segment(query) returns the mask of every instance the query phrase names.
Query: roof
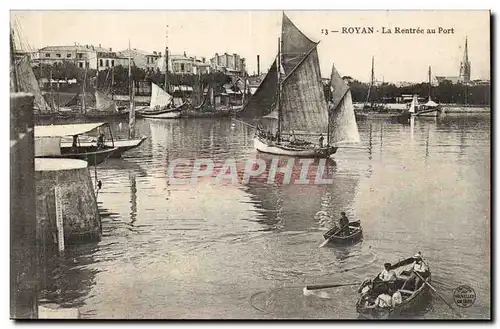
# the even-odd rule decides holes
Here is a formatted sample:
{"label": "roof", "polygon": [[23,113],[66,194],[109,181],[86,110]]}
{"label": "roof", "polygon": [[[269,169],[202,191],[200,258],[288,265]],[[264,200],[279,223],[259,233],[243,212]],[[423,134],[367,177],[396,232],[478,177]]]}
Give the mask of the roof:
{"label": "roof", "polygon": [[106,124],[107,123],[88,123],[86,124],[75,124],[57,125],[53,125],[35,126],[35,137],[59,137],[79,135],[86,133]]}

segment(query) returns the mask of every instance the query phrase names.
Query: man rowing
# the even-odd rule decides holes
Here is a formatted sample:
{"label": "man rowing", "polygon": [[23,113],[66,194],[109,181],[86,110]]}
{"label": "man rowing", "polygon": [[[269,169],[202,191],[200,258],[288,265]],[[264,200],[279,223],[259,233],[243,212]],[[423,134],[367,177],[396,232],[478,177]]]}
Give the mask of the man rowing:
{"label": "man rowing", "polygon": [[341,229],[340,231],[340,235],[345,236],[349,235],[349,220],[345,212],[341,212],[341,217],[339,220],[339,224]]}
{"label": "man rowing", "polygon": [[[413,261],[410,277],[406,280],[401,289],[404,289],[409,282],[414,282],[414,290],[415,290],[419,289],[421,281],[420,277],[419,276],[423,277],[425,279],[428,275],[428,270],[429,270],[428,266],[423,260],[422,254],[420,251],[415,255],[413,256],[414,262]],[[418,273],[419,275],[415,274]]]}

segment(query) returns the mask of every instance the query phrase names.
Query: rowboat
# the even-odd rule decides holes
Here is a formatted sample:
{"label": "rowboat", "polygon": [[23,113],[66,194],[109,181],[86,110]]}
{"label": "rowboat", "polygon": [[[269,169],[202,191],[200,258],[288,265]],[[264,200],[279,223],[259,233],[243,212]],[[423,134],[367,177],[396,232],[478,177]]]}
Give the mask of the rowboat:
{"label": "rowboat", "polygon": [[[401,292],[402,303],[395,306],[387,307],[367,307],[374,302],[378,294],[371,291],[366,295],[360,297],[356,304],[356,309],[360,316],[367,319],[377,319],[396,318],[402,315],[413,314],[424,308],[430,296],[429,286],[421,281],[419,288],[410,290],[401,289],[404,284],[410,277],[411,272],[410,270],[415,258],[411,257],[398,262],[390,267],[396,272],[397,278],[393,283],[393,290]],[[422,276],[429,284],[431,281],[431,273],[429,268],[427,272]],[[372,287],[382,283],[377,275],[372,281]]]}
{"label": "rowboat", "polygon": [[349,222],[349,234],[346,236],[341,236],[338,227],[334,227],[323,235],[325,240],[329,240],[329,243],[344,245],[359,242],[362,238],[362,228],[359,221],[357,222]]}

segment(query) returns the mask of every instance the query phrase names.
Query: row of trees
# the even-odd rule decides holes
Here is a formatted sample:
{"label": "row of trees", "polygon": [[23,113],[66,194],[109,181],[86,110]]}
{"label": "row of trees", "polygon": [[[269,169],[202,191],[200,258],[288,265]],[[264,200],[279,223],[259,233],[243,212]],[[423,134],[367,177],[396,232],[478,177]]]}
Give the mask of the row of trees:
{"label": "row of trees", "polygon": [[[113,93],[118,94],[128,94],[129,87],[129,80],[128,67],[119,66],[98,72],[92,69],[83,69],[70,62],[64,62],[51,65],[34,66],[34,72],[37,79],[43,78],[59,80],[75,79],[80,83],[84,80],[85,74],[87,83],[102,90],[111,91],[111,81],[113,81]],[[490,105],[490,86],[486,85],[468,86],[461,84],[453,84],[447,80],[437,86],[433,86],[431,91],[432,99],[439,103],[451,103],[483,105]],[[395,84],[385,83],[379,86],[372,87],[370,91],[370,101],[381,102],[385,101],[392,102],[403,94],[417,94],[421,96],[427,96],[429,92],[429,83],[421,83],[408,86],[397,87]],[[147,70],[137,67],[132,67],[132,79],[137,82],[153,82],[164,87],[165,75],[158,70]],[[201,84],[205,86],[209,85],[215,88],[220,88],[225,84],[231,82],[231,78],[226,74],[219,72],[201,75]],[[350,83],[351,92],[354,102],[365,102],[368,94],[369,84],[355,80]],[[196,75],[184,75],[168,73],[168,80],[171,85],[187,85],[193,87],[198,79]],[[328,87],[324,90],[328,94]]]}
{"label": "row of trees", "polygon": [[[437,86],[432,86],[431,91],[431,96],[434,101],[438,103],[449,103],[481,105],[490,105],[490,85],[478,85],[470,86],[459,83],[454,85],[449,81],[443,81]],[[371,88],[369,101],[381,103],[386,102],[393,102],[403,94],[417,94],[421,97],[427,97],[429,94],[429,83],[422,83],[399,87],[389,83],[383,83],[382,85]],[[366,102],[368,94],[369,85],[355,80],[349,84],[354,102]]]}
{"label": "row of trees", "polygon": [[[74,63],[68,62],[64,62],[51,65],[34,66],[33,70],[37,79],[43,78],[57,80],[67,80],[76,79],[80,85],[83,80],[87,81],[87,85],[91,85],[99,89],[111,92],[111,83],[113,83],[113,92],[116,94],[128,94],[129,86],[129,76],[128,67],[118,66],[100,71],[93,69],[85,69],[77,67]],[[165,74],[161,73],[159,69],[153,70],[147,70],[133,66],[131,69],[132,79],[136,82],[153,82],[163,87],[165,82]],[[209,85],[215,88],[220,88],[225,84],[231,82],[231,78],[227,75],[221,72],[200,75],[201,85],[205,86]],[[185,75],[170,73],[169,71],[168,78],[169,85],[185,85],[193,87],[198,79],[196,75]]]}

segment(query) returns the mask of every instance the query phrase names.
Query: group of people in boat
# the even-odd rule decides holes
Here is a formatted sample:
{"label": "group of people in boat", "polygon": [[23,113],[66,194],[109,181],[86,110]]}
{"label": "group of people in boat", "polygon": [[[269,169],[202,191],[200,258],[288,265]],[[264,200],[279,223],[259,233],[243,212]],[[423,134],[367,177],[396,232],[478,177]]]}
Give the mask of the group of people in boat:
{"label": "group of people in boat", "polygon": [[426,279],[429,275],[429,268],[427,264],[423,259],[422,253],[418,252],[414,257],[409,276],[398,276],[392,268],[391,263],[385,263],[383,269],[380,273],[374,280],[366,279],[362,282],[358,290],[364,303],[364,308],[392,308],[403,302],[403,298],[402,293],[410,294],[418,290],[424,283],[420,278]]}
{"label": "group of people in boat", "polygon": [[[294,146],[298,146],[311,145],[311,142],[301,139],[297,138],[294,131],[292,131],[288,139],[281,136],[278,130],[274,135],[270,130],[264,130],[261,126],[257,126],[257,133],[260,138],[266,139],[273,142],[286,142]],[[324,148],[324,138],[322,133],[319,138],[319,142],[318,144],[320,148]]]}
{"label": "group of people in boat", "polygon": [[[78,135],[74,135],[73,138],[71,150],[71,153],[75,154],[80,153],[80,150],[78,144],[78,140],[79,136]],[[96,146],[97,149],[99,150],[105,148],[105,142],[104,144],[105,135],[104,133],[100,133],[97,139]]]}

